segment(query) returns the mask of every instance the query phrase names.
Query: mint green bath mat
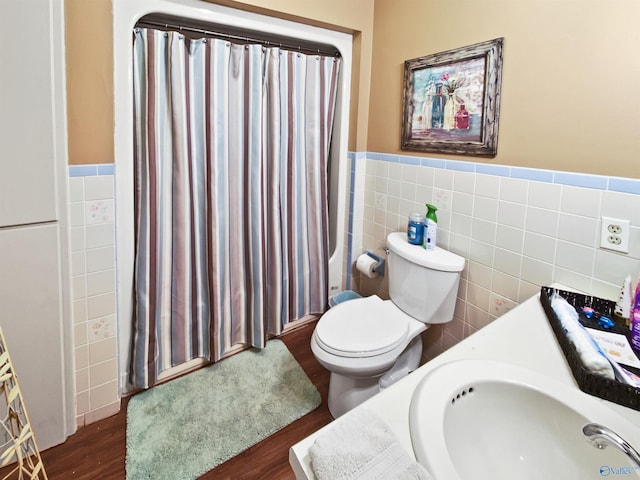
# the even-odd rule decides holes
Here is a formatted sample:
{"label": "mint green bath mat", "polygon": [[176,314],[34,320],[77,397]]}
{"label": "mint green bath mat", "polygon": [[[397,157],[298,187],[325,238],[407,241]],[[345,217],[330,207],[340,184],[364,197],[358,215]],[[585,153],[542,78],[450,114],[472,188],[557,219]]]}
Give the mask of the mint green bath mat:
{"label": "mint green bath mat", "polygon": [[126,480],[193,480],[321,405],[320,394],[282,342],[278,340],[270,340],[264,350],[246,350],[222,361],[136,395],[128,402],[126,442]]}

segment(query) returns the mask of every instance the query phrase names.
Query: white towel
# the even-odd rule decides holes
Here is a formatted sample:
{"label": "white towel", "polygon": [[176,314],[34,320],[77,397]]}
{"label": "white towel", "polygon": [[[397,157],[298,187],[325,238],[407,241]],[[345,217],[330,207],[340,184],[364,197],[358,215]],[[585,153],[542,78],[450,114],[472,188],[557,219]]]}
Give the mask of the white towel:
{"label": "white towel", "polygon": [[432,478],[426,470],[411,457],[402,447],[393,433],[382,419],[366,409],[361,408],[351,412],[330,427],[316,439],[310,450],[311,466],[317,480],[428,480]]}
{"label": "white towel", "polygon": [[575,308],[555,291],[551,299],[551,306],[558,317],[569,341],[573,344],[585,368],[592,373],[600,375],[613,380],[615,376],[612,365],[604,353],[592,337],[579,321],[579,315]]}

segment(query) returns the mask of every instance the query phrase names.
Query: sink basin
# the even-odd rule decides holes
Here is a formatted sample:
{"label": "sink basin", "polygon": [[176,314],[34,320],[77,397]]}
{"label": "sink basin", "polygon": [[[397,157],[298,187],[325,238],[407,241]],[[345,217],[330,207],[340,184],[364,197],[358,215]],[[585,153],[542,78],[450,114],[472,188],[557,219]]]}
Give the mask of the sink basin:
{"label": "sink basin", "polygon": [[463,360],[438,366],[422,380],[412,398],[409,418],[411,438],[417,460],[430,471],[436,480],[497,480],[567,478],[598,478],[609,475],[640,479],[640,470],[625,453],[613,446],[599,449],[590,443],[582,432],[584,424],[597,423],[610,428],[637,450],[640,445],[640,431],[619,415],[603,401],[553,379],[514,365],[488,360]]}

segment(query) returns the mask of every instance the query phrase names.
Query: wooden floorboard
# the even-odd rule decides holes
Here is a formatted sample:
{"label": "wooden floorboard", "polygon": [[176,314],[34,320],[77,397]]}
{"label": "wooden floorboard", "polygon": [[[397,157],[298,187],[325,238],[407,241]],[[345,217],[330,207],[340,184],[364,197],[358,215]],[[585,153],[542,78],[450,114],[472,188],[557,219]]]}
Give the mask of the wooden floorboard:
{"label": "wooden floorboard", "polygon": [[[320,407],[204,475],[199,478],[207,480],[290,479],[295,478],[288,462],[288,448],[331,421],[327,405],[329,374],[315,359],[310,349],[310,340],[315,322],[301,327],[285,335],[281,338],[321,394],[322,402]],[[123,404],[119,414],[81,428],[63,444],[42,452],[42,457],[49,480],[106,480],[125,479],[126,427],[126,399]]]}

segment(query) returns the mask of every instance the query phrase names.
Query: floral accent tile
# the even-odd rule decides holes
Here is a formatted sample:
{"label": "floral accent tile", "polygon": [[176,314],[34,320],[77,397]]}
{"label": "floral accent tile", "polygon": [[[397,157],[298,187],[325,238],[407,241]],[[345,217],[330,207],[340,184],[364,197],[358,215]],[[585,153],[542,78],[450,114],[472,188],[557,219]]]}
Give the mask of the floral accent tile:
{"label": "floral accent tile", "polygon": [[115,318],[114,314],[109,316],[103,317],[96,319],[91,320],[89,323],[89,335],[92,342],[116,336],[115,335]]}
{"label": "floral accent tile", "polygon": [[114,204],[113,200],[96,200],[86,202],[86,223],[89,224],[105,223],[114,221]]}

